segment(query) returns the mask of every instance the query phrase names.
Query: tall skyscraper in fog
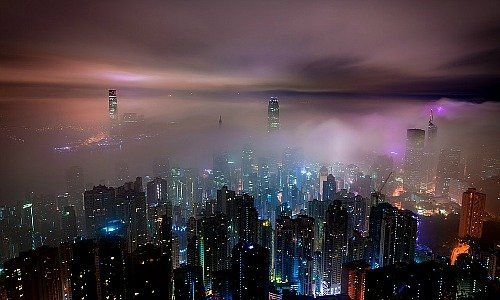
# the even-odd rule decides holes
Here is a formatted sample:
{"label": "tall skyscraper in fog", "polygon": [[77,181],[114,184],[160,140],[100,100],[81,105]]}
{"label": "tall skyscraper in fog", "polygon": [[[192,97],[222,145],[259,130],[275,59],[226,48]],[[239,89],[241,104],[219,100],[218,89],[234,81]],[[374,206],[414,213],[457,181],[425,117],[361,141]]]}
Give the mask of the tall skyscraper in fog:
{"label": "tall skyscraper in fog", "polygon": [[463,176],[463,170],[461,162],[461,151],[458,149],[449,148],[451,149],[441,149],[439,157],[439,161],[437,165],[436,182],[436,195],[449,196],[450,182],[453,180],[461,180]]}
{"label": "tall skyscraper in fog", "polygon": [[439,153],[438,152],[438,140],[437,142],[438,134],[438,128],[434,121],[433,112],[431,108],[427,129],[427,133],[426,142],[425,149],[426,147],[425,154],[426,158],[425,159],[425,174],[426,182],[431,184],[435,183],[435,179],[437,170],[436,168],[437,166]]}
{"label": "tall skyscraper in fog", "polygon": [[268,133],[275,131],[277,131],[280,129],[279,116],[279,105],[277,97],[271,97],[269,101],[268,108]]}
{"label": "tall skyscraper in fog", "polygon": [[328,170],[326,166],[322,166],[319,171],[319,188],[320,190],[318,199],[321,200],[324,198],[323,195],[323,185],[324,183],[327,179],[328,174]]}
{"label": "tall skyscraper in fog", "polygon": [[425,136],[425,131],[421,129],[408,129],[407,132],[406,144],[405,161],[404,167],[405,177],[405,183],[407,187],[416,191],[420,191],[422,187],[423,179],[423,171],[424,169],[422,165],[423,163],[424,150]]}
{"label": "tall skyscraper in fog", "polygon": [[109,89],[109,110],[109,115],[111,120],[113,121],[118,119],[118,112],[117,97],[116,90],[114,89]]}
{"label": "tall skyscraper in fog", "polygon": [[462,204],[460,216],[459,231],[459,237],[463,238],[468,236],[474,238],[480,238],[482,234],[483,220],[484,211],[486,199],[486,195],[482,193],[477,192],[475,188],[470,188],[465,192],[463,193],[462,200]]}
{"label": "tall skyscraper in fog", "polygon": [[427,130],[427,143],[428,149],[432,151],[435,150],[436,145],[437,141],[436,142],[438,132],[438,128],[434,123],[433,115],[433,111],[431,109],[430,113]]}

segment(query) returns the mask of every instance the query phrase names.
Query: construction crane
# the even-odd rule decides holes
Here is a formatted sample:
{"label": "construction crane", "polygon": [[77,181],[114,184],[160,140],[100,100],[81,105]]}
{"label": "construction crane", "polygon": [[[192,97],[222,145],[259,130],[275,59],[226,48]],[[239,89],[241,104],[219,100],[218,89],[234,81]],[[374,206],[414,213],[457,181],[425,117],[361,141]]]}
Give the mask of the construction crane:
{"label": "construction crane", "polygon": [[390,177],[393,173],[393,171],[391,171],[386,178],[382,183],[382,184],[378,190],[377,189],[377,193],[379,193],[380,194],[383,188],[384,188]]}
{"label": "construction crane", "polygon": [[385,186],[388,181],[390,177],[393,173],[393,171],[391,171],[384,181],[382,183],[379,189],[371,194],[371,206],[376,206],[381,202],[382,198],[382,194],[381,192]]}

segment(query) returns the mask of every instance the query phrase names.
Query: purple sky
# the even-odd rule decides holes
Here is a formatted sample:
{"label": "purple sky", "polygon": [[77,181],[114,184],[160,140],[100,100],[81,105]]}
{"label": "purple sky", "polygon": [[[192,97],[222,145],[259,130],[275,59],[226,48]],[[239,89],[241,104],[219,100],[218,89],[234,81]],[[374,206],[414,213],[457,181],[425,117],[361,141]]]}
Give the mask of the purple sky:
{"label": "purple sky", "polygon": [[389,1],[236,1],[33,1],[15,0],[0,2],[0,26],[2,30],[0,41],[0,99],[15,100],[29,98],[92,98],[98,89],[110,87],[135,89],[146,94],[167,94],[173,91],[263,92],[349,94],[362,95],[370,94],[383,95],[468,98],[476,100],[495,99],[499,94],[497,83],[500,77],[500,1],[445,1],[441,2]]}

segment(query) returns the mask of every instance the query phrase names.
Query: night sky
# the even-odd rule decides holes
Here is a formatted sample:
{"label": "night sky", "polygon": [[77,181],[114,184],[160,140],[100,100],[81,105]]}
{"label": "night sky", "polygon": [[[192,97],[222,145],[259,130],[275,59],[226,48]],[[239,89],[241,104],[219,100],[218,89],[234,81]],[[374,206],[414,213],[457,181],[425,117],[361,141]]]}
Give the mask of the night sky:
{"label": "night sky", "polygon": [[[498,156],[500,129],[498,122],[500,114],[500,1],[275,1],[74,1],[50,0],[42,1],[0,0],[0,166],[0,181],[11,183],[0,187],[0,203],[20,201],[28,191],[61,193],[65,190],[64,171],[70,165],[84,165],[88,185],[105,182],[114,176],[115,162],[127,161],[132,176],[150,176],[154,159],[167,156],[180,165],[200,169],[212,167],[212,154],[224,147],[237,153],[245,143],[252,142],[257,154],[279,154],[285,146],[301,147],[309,159],[324,162],[364,163],[367,153],[399,153],[399,160],[404,152],[406,128],[426,128],[430,109],[434,109],[441,143],[462,148],[467,158],[487,153],[483,145]],[[52,149],[91,136],[109,124],[107,94],[109,88],[117,88],[119,113],[137,112],[145,115],[149,126],[162,134],[156,139],[127,147],[120,153],[81,153],[61,155]],[[270,96],[279,96],[281,130],[272,148],[266,135],[267,103]],[[220,115],[223,119],[223,131],[216,127]],[[77,127],[58,129],[69,124]]]}
{"label": "night sky", "polygon": [[414,1],[249,1],[92,1],[7,1],[0,2],[0,98],[4,100],[85,98],[96,96],[99,88],[132,88],[145,95],[165,95],[173,91],[233,92],[271,92],[287,94],[316,93],[338,95],[379,95],[411,97],[450,97],[476,101],[495,100],[499,94],[500,62],[500,1],[430,1],[425,3]]}

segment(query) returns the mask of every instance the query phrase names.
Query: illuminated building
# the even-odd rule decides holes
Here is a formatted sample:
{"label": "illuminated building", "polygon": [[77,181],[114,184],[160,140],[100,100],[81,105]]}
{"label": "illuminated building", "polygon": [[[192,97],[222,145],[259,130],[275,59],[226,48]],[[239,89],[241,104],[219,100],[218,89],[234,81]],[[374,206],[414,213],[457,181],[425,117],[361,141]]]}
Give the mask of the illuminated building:
{"label": "illuminated building", "polygon": [[59,209],[54,195],[45,194],[41,194],[36,197],[33,204],[34,216],[34,225],[36,232],[37,245],[43,245],[56,246],[59,244],[60,240],[61,219],[59,213]]}
{"label": "illuminated building", "polygon": [[171,174],[170,161],[168,157],[164,157],[162,158],[156,159],[153,165],[153,173],[155,177],[160,177],[167,180],[170,178]]}
{"label": "illuminated building", "polygon": [[116,199],[115,204],[117,211],[115,212],[109,209],[107,210],[108,216],[113,220],[123,220],[128,226],[128,230],[129,234],[128,239],[128,246],[131,251],[134,251],[138,246],[146,243],[147,239],[147,216],[146,197],[143,189],[141,177],[137,177],[134,182],[128,182],[116,189]]}
{"label": "illuminated building", "polygon": [[238,204],[237,223],[238,241],[244,241],[250,243],[256,243],[258,239],[258,231],[259,227],[258,218],[258,214],[257,210],[254,205],[253,197],[246,194],[235,197]]}
{"label": "illuminated building", "polygon": [[228,153],[224,152],[225,153],[218,154],[213,156],[213,177],[214,185],[215,189],[219,189],[224,186],[231,186],[232,181],[230,169],[230,157]]}
{"label": "illuminated building", "polygon": [[272,253],[273,241],[273,229],[270,220],[266,219],[267,220],[259,220],[258,240],[258,244],[266,248]]}
{"label": "illuminated building", "polygon": [[364,236],[359,232],[355,230],[353,236],[348,239],[348,248],[346,261],[349,262],[361,260],[364,260],[366,257],[368,249],[368,238]]}
{"label": "illuminated building", "polygon": [[411,189],[417,192],[421,191],[423,180],[423,166],[425,135],[425,131],[421,129],[407,129],[406,148],[404,165],[405,181],[405,185]]}
{"label": "illuminated building", "polygon": [[313,259],[314,255],[315,226],[315,222],[313,218],[303,215],[299,215],[293,219],[287,216],[282,216],[276,220],[275,253],[275,281],[285,288],[292,288],[305,295],[309,295],[313,293],[313,269],[314,263]]}
{"label": "illuminated building", "polygon": [[7,299],[63,299],[63,290],[61,274],[61,267],[58,248],[54,248],[46,246],[43,246],[33,251],[25,252],[21,252],[18,257],[9,260],[4,263],[2,275],[5,281],[4,286]]}
{"label": "illuminated building", "polygon": [[434,124],[434,121],[433,110],[431,109],[429,117],[428,125],[427,130],[428,130],[427,135],[427,144],[429,148],[433,149],[436,147],[438,131],[438,127]]}
{"label": "illuminated building", "polygon": [[235,280],[235,276],[230,268],[227,270],[223,270],[215,272],[212,285],[212,300],[233,300],[233,281]]}
{"label": "illuminated building", "polygon": [[97,241],[91,240],[85,240],[77,241],[73,246],[73,254],[71,266],[72,299],[121,299],[125,298],[125,294],[124,245],[122,237],[115,235],[109,235],[98,239]]}
{"label": "illuminated building", "polygon": [[326,179],[326,180],[322,182],[322,200],[325,201],[333,201],[337,190],[337,184],[335,180],[335,177],[331,174],[329,174]]}
{"label": "illuminated building", "polygon": [[328,207],[326,214],[324,231],[323,256],[324,254],[323,279],[326,283],[325,290],[325,294],[330,295],[340,293],[342,272],[342,264],[347,254],[348,224],[348,213],[340,201],[336,200]]}
{"label": "illuminated building", "polygon": [[363,197],[369,197],[374,189],[373,182],[372,178],[368,175],[360,175],[362,176],[357,176],[356,180],[353,183],[349,191]]}
{"label": "illuminated building", "polygon": [[201,266],[201,258],[203,254],[201,235],[201,228],[200,221],[194,217],[190,217],[188,222],[187,245],[187,264],[194,266]]}
{"label": "illuminated building", "polygon": [[[165,272],[165,275],[168,280],[168,286],[172,286],[173,266],[173,244],[172,221],[172,217],[169,215],[162,216],[160,231],[160,247],[161,255],[160,262],[162,266],[163,272]],[[170,287],[166,292],[167,296],[167,299],[171,298],[172,292]]]}
{"label": "illuminated building", "polygon": [[327,179],[328,174],[328,170],[326,166],[322,166],[319,171],[319,188],[320,190],[318,199],[324,199],[323,192],[324,183]]}
{"label": "illuminated building", "polygon": [[205,289],[203,283],[202,272],[202,268],[199,266],[194,266],[184,265],[174,271],[174,295],[175,299],[206,300],[205,293]]}
{"label": "illuminated building", "polygon": [[202,229],[204,256],[203,254],[204,276],[204,282],[207,289],[210,290],[214,272],[227,269],[229,267],[228,248],[228,221],[225,215],[221,213],[216,213],[215,215],[205,216],[202,220]]}
{"label": "illuminated building", "polygon": [[417,264],[398,264],[372,270],[368,271],[366,275],[366,280],[365,299],[448,299],[455,299],[456,285],[452,269],[449,266],[433,261]]}
{"label": "illuminated building", "polygon": [[388,203],[381,203],[371,209],[370,220],[369,235],[371,243],[370,252],[370,263],[373,268],[381,267],[391,265],[397,263],[414,263],[415,250],[417,235],[417,220],[413,213],[406,210],[400,211]]}
{"label": "illuminated building", "polygon": [[19,251],[26,251],[35,249],[39,244],[35,227],[35,217],[33,203],[33,197],[28,196],[21,208],[21,216],[19,225],[18,232],[20,238],[20,242]]}
{"label": "illuminated building", "polygon": [[432,183],[436,174],[436,168],[438,161],[438,155],[437,151],[438,145],[438,128],[434,122],[434,118],[432,109],[431,108],[427,129],[426,146],[425,144],[426,152],[426,162],[427,182]]}
{"label": "illuminated building", "polygon": [[160,177],[155,177],[154,179],[148,182],[146,186],[147,206],[147,212],[148,230],[150,237],[152,237],[154,243],[158,244],[159,234],[160,219],[163,215],[172,213],[171,205],[169,201],[168,194],[168,181]]}
{"label": "illuminated building", "polygon": [[368,203],[366,199],[359,195],[355,195],[352,193],[347,193],[336,199],[341,201],[342,205],[347,211],[349,216],[348,221],[348,238],[352,237],[355,231],[357,231],[363,234],[367,234],[367,229],[368,217],[366,213]]}
{"label": "illuminated building", "polygon": [[149,244],[140,247],[127,258],[127,299],[168,299],[169,291],[172,287],[171,282],[171,278],[167,277],[169,273],[165,271],[165,267],[161,258],[161,249],[154,245]]}
{"label": "illuminated building", "polygon": [[118,109],[117,98],[117,94],[115,89],[109,89],[108,94],[109,94],[108,98],[109,104],[108,108],[109,116],[111,121],[114,121],[118,119]]}
{"label": "illuminated building", "polygon": [[465,192],[463,193],[462,200],[462,204],[460,216],[459,230],[458,234],[460,238],[470,237],[475,238],[480,238],[482,234],[483,221],[484,211],[486,199],[486,195],[482,193],[477,192],[475,188],[470,188]]}
{"label": "illuminated building", "polygon": [[274,246],[275,256],[274,260],[275,262],[275,268],[274,272],[275,280],[277,284],[293,282],[293,264],[294,250],[293,239],[294,235],[291,216],[281,216],[276,219],[275,248]]}
{"label": "illuminated building", "polygon": [[86,237],[90,238],[94,237],[101,228],[105,227],[108,222],[112,220],[110,217],[111,211],[115,211],[115,189],[111,187],[107,187],[102,185],[94,186],[93,190],[88,190],[84,192],[85,217]]}
{"label": "illuminated building", "polygon": [[218,193],[222,198],[217,200],[223,205],[225,204],[229,226],[228,230],[229,242],[228,246],[230,250],[235,245],[242,239],[251,242],[257,242],[258,226],[258,212],[254,205],[254,198],[247,194],[240,195],[232,197],[234,192],[223,189],[220,194]]}
{"label": "illuminated building", "polygon": [[180,265],[180,238],[179,236],[174,234],[172,240],[172,268],[175,269],[179,267]]}
{"label": "illuminated building", "polygon": [[343,294],[347,294],[350,300],[365,300],[365,292],[366,274],[370,268],[368,264],[364,260],[348,263],[343,265],[342,270],[342,277],[341,291]]}
{"label": "illuminated building", "polygon": [[217,190],[217,198],[216,211],[219,212],[226,214],[228,213],[227,211],[228,205],[229,203],[234,201],[236,195],[235,191],[229,190],[227,186],[225,184],[224,186]]}
{"label": "illuminated building", "polygon": [[61,242],[72,242],[77,236],[77,232],[76,215],[75,211],[74,206],[66,206],[62,208],[61,215]]}
{"label": "illuminated building", "polygon": [[257,186],[258,166],[255,162],[254,153],[252,148],[248,144],[242,151],[242,155],[241,159],[242,163],[241,167],[243,187],[243,191],[255,197],[257,193]]}
{"label": "illuminated building", "polygon": [[325,216],[326,211],[330,203],[328,202],[314,199],[307,202],[307,207],[306,211],[308,216],[314,218],[315,222],[315,251],[322,251],[322,245],[324,240],[323,235],[324,231],[323,231]]}
{"label": "illuminated building", "polygon": [[269,280],[270,272],[269,268],[270,262],[269,263],[270,258],[269,251],[265,248],[257,244],[249,243],[241,241],[232,249],[232,259],[231,268],[234,280],[233,289],[233,299],[236,300],[259,299],[268,299],[269,295]]}
{"label": "illuminated building", "polygon": [[272,132],[277,131],[280,129],[279,115],[279,105],[277,97],[271,97],[268,104],[268,127],[267,131],[268,133]]}
{"label": "illuminated building", "polygon": [[84,176],[82,168],[78,166],[73,166],[66,170],[66,184],[67,190],[69,197],[69,205],[74,205],[75,209],[78,231],[81,235],[87,229],[83,227],[85,223],[84,220],[84,201],[83,197],[85,189],[84,180]]}
{"label": "illuminated building", "polygon": [[489,295],[486,284],[488,275],[488,271],[478,260],[467,254],[459,254],[455,263],[456,275],[456,299],[489,299],[489,296],[494,296],[490,299],[496,299],[493,294]]}
{"label": "illuminated building", "polygon": [[463,171],[460,160],[461,158],[461,151],[457,149],[451,149],[442,149],[439,156],[439,160],[437,168],[436,183],[436,195],[449,196],[450,186],[452,180],[458,180],[462,179],[463,175]]}

